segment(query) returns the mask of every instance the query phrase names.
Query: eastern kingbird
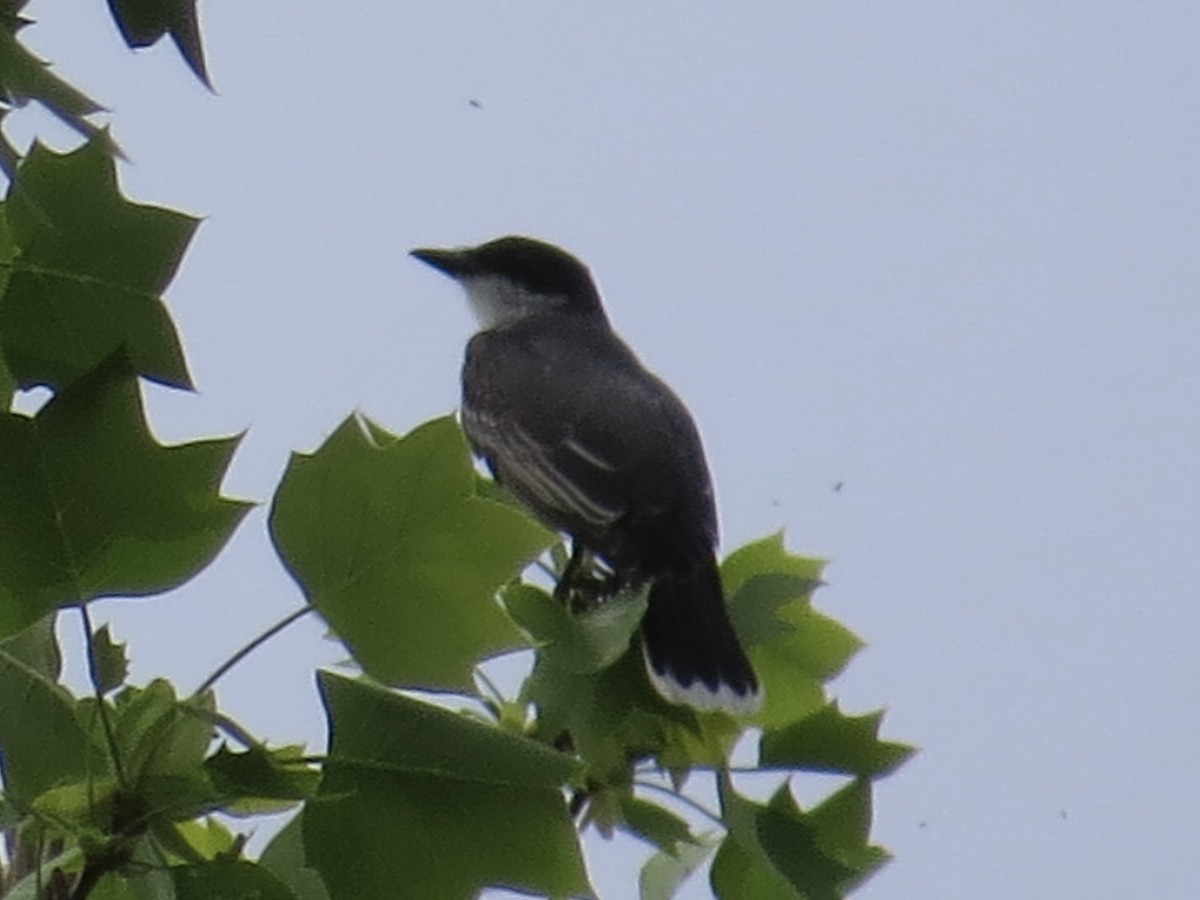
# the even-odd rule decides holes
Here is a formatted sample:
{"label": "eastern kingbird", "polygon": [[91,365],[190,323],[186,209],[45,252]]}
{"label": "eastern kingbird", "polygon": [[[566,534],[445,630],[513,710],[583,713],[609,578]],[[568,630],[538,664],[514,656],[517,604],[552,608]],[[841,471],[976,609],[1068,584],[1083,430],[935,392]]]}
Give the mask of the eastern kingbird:
{"label": "eastern kingbird", "polygon": [[696,708],[743,714],[756,710],[761,701],[758,681],[728,617],[715,555],[718,534],[712,487],[698,432],[686,407],[663,381],[647,370],[610,326],[587,267],[556,245],[511,235],[468,248],[412,250],[413,256],[455,279],[463,287],[480,328],[467,345],[462,375],[462,425],[473,450],[484,459],[494,477],[548,526],[570,535],[576,552],[592,552],[611,569],[615,588],[649,585],[648,606],[640,628],[650,679],[664,699]]}

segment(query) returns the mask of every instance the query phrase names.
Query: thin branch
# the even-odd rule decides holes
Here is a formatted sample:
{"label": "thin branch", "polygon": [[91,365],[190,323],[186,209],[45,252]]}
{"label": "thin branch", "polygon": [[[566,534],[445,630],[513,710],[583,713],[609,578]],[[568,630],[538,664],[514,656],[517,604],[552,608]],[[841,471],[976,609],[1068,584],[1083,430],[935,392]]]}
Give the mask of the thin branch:
{"label": "thin branch", "polygon": [[326,754],[310,754],[293,757],[286,760],[290,764],[317,765],[324,765],[332,758]]}
{"label": "thin branch", "polygon": [[262,749],[265,745],[230,718],[222,714],[217,714],[212,721],[214,725],[228,736],[248,749]]}
{"label": "thin branch", "polygon": [[111,869],[102,864],[98,864],[88,861],[85,865],[70,895],[70,900],[86,900],[98,884],[101,878]]}
{"label": "thin branch", "polygon": [[710,768],[710,771],[724,771],[730,774],[761,775],[777,775],[783,771],[795,771],[795,766],[779,765],[764,765],[762,766],[725,766],[720,769]]}
{"label": "thin branch", "polygon": [[658,792],[673,798],[677,800],[715,824],[723,830],[727,830],[727,825],[719,816],[698,802],[687,796],[674,790],[650,781],[638,779],[633,782],[635,786]]}
{"label": "thin branch", "polygon": [[476,668],[474,675],[480,682],[485,691],[491,695],[488,699],[498,705],[505,702],[503,695],[495,684],[486,674],[482,669]]}
{"label": "thin branch", "polygon": [[103,691],[94,642],[94,630],[86,602],[79,604],[81,620],[85,633],[85,643],[89,677],[96,700],[96,707],[118,784],[124,789],[128,789],[127,777],[116,740],[114,727],[108,713],[107,705],[103,695]]}
{"label": "thin branch", "polygon": [[217,681],[265,642],[269,640],[296,621],[313,611],[315,607],[306,605],[288,615],[267,629],[237,651],[210,674],[194,692],[193,697],[198,697],[213,687]]}

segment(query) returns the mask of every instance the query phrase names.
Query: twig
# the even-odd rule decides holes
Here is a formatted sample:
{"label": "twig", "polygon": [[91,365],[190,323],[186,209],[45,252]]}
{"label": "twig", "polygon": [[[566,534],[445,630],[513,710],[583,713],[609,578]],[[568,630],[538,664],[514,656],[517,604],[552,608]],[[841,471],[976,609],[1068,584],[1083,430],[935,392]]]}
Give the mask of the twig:
{"label": "twig", "polygon": [[716,814],[698,802],[687,796],[674,790],[650,781],[642,780],[635,780],[633,785],[667,795],[679,801],[715,824],[723,830],[727,829],[726,823]]}
{"label": "twig", "polygon": [[198,697],[213,687],[216,682],[260,646],[293,623],[313,611],[315,607],[306,605],[288,615],[271,626],[237,651],[211,673],[193,693],[193,697]]}
{"label": "twig", "polygon": [[96,707],[118,784],[124,789],[128,788],[126,775],[116,740],[114,727],[108,713],[107,705],[103,695],[103,691],[94,642],[94,631],[87,605],[84,601],[79,606],[82,624],[84,629],[89,678],[96,698]]}

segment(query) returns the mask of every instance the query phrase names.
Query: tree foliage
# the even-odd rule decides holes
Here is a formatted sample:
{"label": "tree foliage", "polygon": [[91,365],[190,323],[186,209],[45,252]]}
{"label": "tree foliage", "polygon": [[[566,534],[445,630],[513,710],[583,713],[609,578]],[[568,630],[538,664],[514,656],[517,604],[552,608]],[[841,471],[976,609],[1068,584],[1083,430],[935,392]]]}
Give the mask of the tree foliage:
{"label": "tree foliage", "polygon": [[[880,713],[848,717],[827,696],[826,686],[860,647],[857,638],[810,603],[823,565],[787,552],[779,534],[743,547],[725,561],[722,572],[734,622],[765,685],[766,705],[749,721],[670,705],[653,692],[636,638],[645,597],[627,593],[585,610],[568,610],[544,586],[565,561],[564,548],[476,473],[454,418],[435,419],[399,437],[359,414],[347,418],[315,453],[294,455],[271,500],[269,525],[276,552],[305,598],[288,622],[310,612],[321,615],[359,669],[357,676],[316,673],[330,735],[323,754],[269,743],[221,713],[212,685],[239,653],[194,695],[182,696],[167,679],[128,684],[128,649],[94,619],[106,597],[154,597],[195,577],[224,547],[251,505],[221,495],[220,484],[239,439],[228,436],[163,447],[147,427],[139,386],[142,377],[184,391],[193,385],[164,295],[198,222],[177,211],[132,203],[119,192],[113,142],[90,119],[100,106],[58,78],[19,43],[22,1],[10,0],[0,13],[0,105],[39,102],[87,139],[73,152],[2,147],[9,188],[0,209],[0,826],[0,896],[11,898],[350,900],[396,897],[470,897],[492,884],[553,897],[593,895],[578,836],[583,828],[626,833],[656,848],[640,879],[643,898],[661,900],[710,857],[712,889],[722,898],[839,898],[877,869],[887,855],[870,842],[871,784],[903,763],[910,749],[878,738]],[[172,36],[195,74],[208,83],[193,2],[109,2],[130,47]],[[256,860],[215,813],[251,816],[291,808],[297,812]],[[84,628],[91,685],[79,694],[63,683],[56,629],[60,616]],[[532,656],[532,667],[520,689],[505,697],[479,671],[485,661],[516,652]],[[788,783],[807,772],[835,773],[843,784],[812,809],[799,807]],[[48,389],[49,400],[31,412],[13,399],[33,387]],[[747,772],[775,777],[765,801],[746,787]],[[706,781],[717,803],[700,818]]]}

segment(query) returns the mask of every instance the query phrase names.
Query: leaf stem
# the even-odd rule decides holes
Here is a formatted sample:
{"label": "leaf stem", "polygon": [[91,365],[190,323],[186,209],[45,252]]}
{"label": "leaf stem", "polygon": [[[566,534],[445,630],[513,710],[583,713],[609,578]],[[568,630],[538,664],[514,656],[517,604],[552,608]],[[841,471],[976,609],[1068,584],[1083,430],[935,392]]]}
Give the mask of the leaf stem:
{"label": "leaf stem", "polygon": [[316,609],[311,605],[306,605],[289,614],[268,628],[234,653],[214,670],[194,691],[193,697],[198,697],[213,687],[217,681],[265,642],[269,640],[289,626]]}
{"label": "leaf stem", "polygon": [[228,716],[218,711],[198,708],[196,704],[191,703],[180,706],[184,711],[210,724],[215,728],[223,732],[232,739],[248,749],[263,749],[265,745],[234,720]]}
{"label": "leaf stem", "polygon": [[727,825],[717,814],[693,799],[671,788],[643,779],[635,779],[633,783],[638,787],[664,794],[677,800],[715,824],[723,830],[727,830]]}
{"label": "leaf stem", "polygon": [[485,691],[490,694],[490,697],[484,698],[485,702],[489,700],[498,705],[505,702],[503,696],[495,684],[486,674],[481,668],[476,668],[475,675],[478,680]]}
{"label": "leaf stem", "polygon": [[103,694],[103,689],[94,642],[94,631],[87,603],[83,602],[78,606],[85,635],[86,650],[89,678],[95,695],[97,712],[113,766],[114,773],[119,784],[124,790],[129,787],[123,763],[116,739],[115,732]]}
{"label": "leaf stem", "polygon": [[781,765],[762,765],[760,766],[725,766],[718,768],[711,768],[710,770],[715,772],[722,771],[732,774],[763,775],[777,775],[782,771],[792,771],[796,769],[796,766]]}
{"label": "leaf stem", "polygon": [[319,765],[325,765],[331,757],[327,754],[309,754],[287,759],[288,764]]}

